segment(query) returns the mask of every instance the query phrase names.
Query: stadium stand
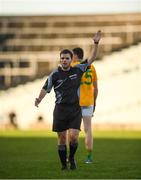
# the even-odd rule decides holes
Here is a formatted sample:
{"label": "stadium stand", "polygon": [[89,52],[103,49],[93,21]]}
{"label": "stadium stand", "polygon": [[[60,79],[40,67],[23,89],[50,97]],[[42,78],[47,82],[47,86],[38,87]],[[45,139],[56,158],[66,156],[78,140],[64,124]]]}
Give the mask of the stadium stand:
{"label": "stadium stand", "polygon": [[58,63],[59,55],[59,51],[63,48],[73,48],[77,46],[81,46],[85,51],[87,56],[90,52],[92,47],[92,43],[91,38],[95,32],[99,29],[101,29],[103,33],[103,37],[101,43],[100,52],[98,58],[104,57],[102,55],[108,54],[113,51],[122,49],[131,45],[136,44],[141,41],[141,14],[113,14],[109,15],[92,15],[62,16],[1,16],[0,19],[0,89],[16,85],[20,83],[35,79],[49,73]]}
{"label": "stadium stand", "polygon": [[[141,130],[141,123],[140,119],[141,115],[141,85],[140,81],[141,73],[141,63],[140,59],[141,55],[141,42],[140,44],[124,49],[119,52],[115,52],[109,55],[103,57],[102,61],[96,61],[94,64],[97,70],[98,76],[99,95],[98,96],[96,110],[94,118],[92,122],[96,128],[113,128]],[[38,109],[34,105],[34,101],[45,81],[47,77],[42,78],[44,79],[38,79],[33,82],[29,82],[24,85],[20,85],[15,88],[11,88],[6,91],[1,91],[0,100],[0,128],[6,130],[9,117],[8,116],[10,112],[16,112],[16,120],[17,126],[21,129],[26,129],[31,128],[35,129],[40,128],[51,128],[52,120],[52,116],[55,98],[53,90],[43,101]],[[44,117],[44,121],[45,125],[36,122],[39,116]]]}

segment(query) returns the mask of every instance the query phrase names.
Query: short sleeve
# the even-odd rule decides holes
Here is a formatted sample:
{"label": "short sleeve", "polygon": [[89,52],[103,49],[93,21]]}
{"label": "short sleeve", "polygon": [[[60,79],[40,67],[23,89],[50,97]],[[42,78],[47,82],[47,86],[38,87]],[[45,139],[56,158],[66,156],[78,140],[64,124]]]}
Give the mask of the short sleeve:
{"label": "short sleeve", "polygon": [[43,88],[48,94],[50,92],[53,86],[52,77],[53,79],[53,73],[51,73],[48,77],[43,87]]}
{"label": "short sleeve", "polygon": [[88,66],[88,63],[83,63],[85,64],[77,64],[75,67],[79,68],[82,72],[85,72]]}

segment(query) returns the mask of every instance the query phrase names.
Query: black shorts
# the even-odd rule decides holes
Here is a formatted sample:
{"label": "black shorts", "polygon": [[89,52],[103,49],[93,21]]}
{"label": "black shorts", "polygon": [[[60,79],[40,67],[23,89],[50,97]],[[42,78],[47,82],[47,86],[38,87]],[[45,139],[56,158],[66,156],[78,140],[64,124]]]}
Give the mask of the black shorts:
{"label": "black shorts", "polygon": [[56,132],[61,132],[71,128],[73,129],[77,129],[80,130],[81,120],[82,116],[81,109],[79,105],[79,104],[68,105],[56,104],[55,107],[53,115],[53,126],[52,130]]}

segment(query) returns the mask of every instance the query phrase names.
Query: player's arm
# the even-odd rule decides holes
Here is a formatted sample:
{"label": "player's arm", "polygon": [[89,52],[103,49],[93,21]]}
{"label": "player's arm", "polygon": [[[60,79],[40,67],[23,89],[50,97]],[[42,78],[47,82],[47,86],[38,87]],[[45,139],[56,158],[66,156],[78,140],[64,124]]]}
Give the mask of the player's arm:
{"label": "player's arm", "polygon": [[47,93],[49,93],[51,90],[53,85],[52,81],[52,77],[53,73],[51,73],[45,83],[39,94],[38,98],[35,98],[35,106],[38,107],[38,106]]}
{"label": "player's arm", "polygon": [[94,91],[94,106],[96,106],[96,101],[98,94],[98,82],[96,80],[94,83],[93,81]]}
{"label": "player's arm", "polygon": [[101,31],[99,31],[101,30],[97,31],[97,33],[95,34],[93,39],[94,43],[94,48],[93,48],[91,57],[88,59],[88,66],[92,64],[96,58],[97,55],[98,45],[101,38]]}

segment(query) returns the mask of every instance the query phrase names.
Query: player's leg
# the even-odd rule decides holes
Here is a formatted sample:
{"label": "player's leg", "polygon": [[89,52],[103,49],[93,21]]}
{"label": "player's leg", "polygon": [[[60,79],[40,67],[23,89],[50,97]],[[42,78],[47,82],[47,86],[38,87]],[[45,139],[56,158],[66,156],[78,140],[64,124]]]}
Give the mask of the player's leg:
{"label": "player's leg", "polygon": [[79,130],[77,129],[69,129],[69,157],[70,165],[70,169],[76,169],[76,165],[75,158],[74,160],[75,155],[78,145]]}
{"label": "player's leg", "polygon": [[93,143],[93,136],[92,131],[91,120],[91,116],[85,116],[83,117],[83,121],[85,136],[85,147],[87,151],[87,154],[86,163],[91,163],[92,161],[92,157]]}
{"label": "player's leg", "polygon": [[58,136],[58,152],[59,156],[62,166],[62,170],[67,169],[67,165],[66,161],[67,153],[66,138],[66,133],[67,135],[66,131],[62,131],[64,132],[57,132]]}

